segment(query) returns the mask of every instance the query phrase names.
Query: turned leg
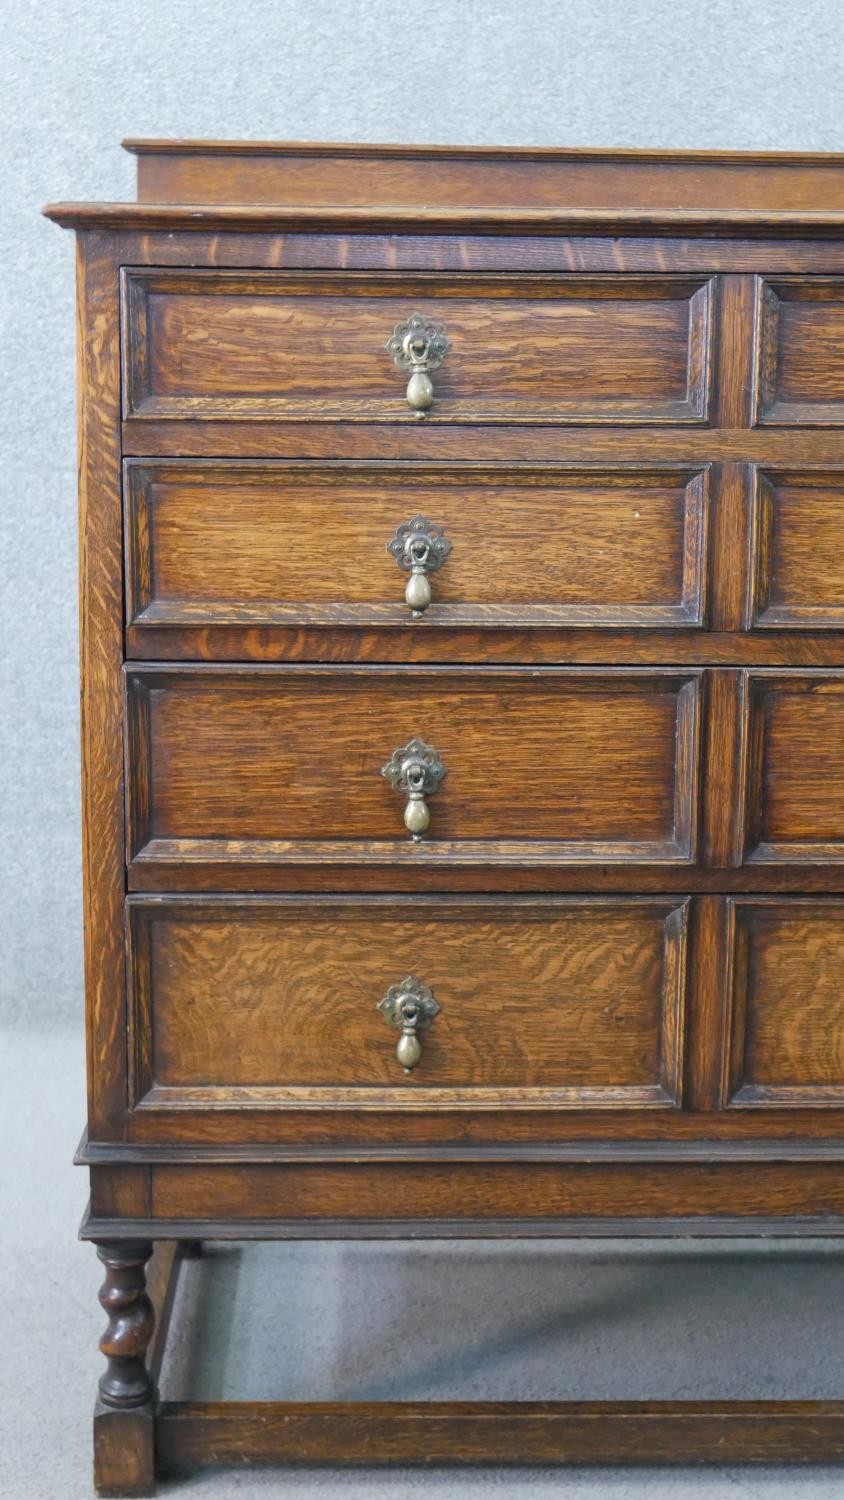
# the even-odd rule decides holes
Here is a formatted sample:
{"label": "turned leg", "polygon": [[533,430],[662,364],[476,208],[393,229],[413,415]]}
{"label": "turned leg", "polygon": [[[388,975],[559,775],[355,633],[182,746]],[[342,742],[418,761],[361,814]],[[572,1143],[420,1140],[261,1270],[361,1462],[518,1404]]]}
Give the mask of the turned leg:
{"label": "turned leg", "polygon": [[146,1364],[146,1354],[155,1323],[154,1310],[146,1289],[146,1264],[154,1248],[149,1242],[111,1242],[99,1244],[96,1251],[105,1268],[105,1280],[98,1296],[109,1323],[99,1345],[108,1362],[99,1382],[99,1396],[94,1415],[94,1479],[97,1493],[104,1496],[151,1496],[154,1491],[154,1385]]}

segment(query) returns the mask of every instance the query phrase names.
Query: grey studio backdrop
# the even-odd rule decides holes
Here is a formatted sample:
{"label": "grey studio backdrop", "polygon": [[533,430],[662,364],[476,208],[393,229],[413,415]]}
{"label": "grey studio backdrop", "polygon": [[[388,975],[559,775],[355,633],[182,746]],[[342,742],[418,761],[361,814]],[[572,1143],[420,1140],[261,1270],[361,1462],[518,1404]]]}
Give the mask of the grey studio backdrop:
{"label": "grey studio backdrop", "polygon": [[820,150],[841,148],[844,5],[832,0],[462,0],[150,0],[138,7],[107,0],[6,0],[0,19],[0,101],[4,148],[0,154],[2,348],[0,485],[2,694],[0,700],[3,907],[0,934],[0,1021],[41,1028],[80,1021],[82,996],[79,855],[74,342],[73,239],[39,217],[39,205],[53,197],[125,198],[133,195],[133,161],[118,148],[124,134],[464,143]]}
{"label": "grey studio backdrop", "polygon": [[[90,1404],[101,1367],[97,1260],[73,1240],[87,1187],[68,1160],[82,1122],[82,1006],[76,594],[76,476],[73,239],[38,216],[47,199],[132,197],[134,161],[118,147],[123,135],[807,150],[841,149],[844,0],[272,0],[0,0],[0,294],[2,342],[0,485],[0,855],[3,899],[0,932],[0,1111],[8,1156],[0,1177],[0,1314],[8,1379],[1,1368],[0,1500],[80,1500],[90,1492]],[[840,1246],[831,1241],[785,1247],[759,1240],[752,1244],[433,1244],[217,1246],[186,1269],[164,1372],[168,1397],[294,1399],[831,1396],[840,1395]],[[844,1471],[720,1470],[658,1473],[448,1472],[210,1474],[189,1486],[196,1498],[271,1495],[407,1500],[421,1494],[611,1500],[844,1499]]]}

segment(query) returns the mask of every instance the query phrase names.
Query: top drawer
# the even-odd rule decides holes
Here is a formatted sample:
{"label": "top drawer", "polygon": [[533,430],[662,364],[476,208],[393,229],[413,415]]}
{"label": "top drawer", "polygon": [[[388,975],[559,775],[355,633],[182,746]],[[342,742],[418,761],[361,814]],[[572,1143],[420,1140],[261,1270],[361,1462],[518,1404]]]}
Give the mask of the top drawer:
{"label": "top drawer", "polygon": [[405,393],[408,378],[385,347],[395,330],[416,312],[442,328],[452,347],[430,375],[436,394],[430,417],[440,423],[648,424],[707,424],[712,330],[710,281],[671,276],[452,274],[297,273],[129,269],[123,271],[123,415],[129,419],[263,420],[372,423],[415,420]]}

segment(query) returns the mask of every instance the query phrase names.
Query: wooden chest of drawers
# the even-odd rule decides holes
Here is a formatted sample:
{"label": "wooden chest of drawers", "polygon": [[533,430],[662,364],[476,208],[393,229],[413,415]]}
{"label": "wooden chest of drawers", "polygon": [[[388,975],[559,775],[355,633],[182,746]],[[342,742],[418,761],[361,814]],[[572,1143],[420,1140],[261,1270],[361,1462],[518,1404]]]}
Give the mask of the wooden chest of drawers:
{"label": "wooden chest of drawers", "polygon": [[168,1301],[164,1288],[184,1245],[208,1239],[348,1236],[841,1232],[844,1215],[844,159],[137,143],[139,203],[51,207],[79,236],[82,673],[89,1103],[81,1160],[91,1169],[91,1204],[83,1229],[106,1263],[107,1368],[95,1417],[96,1480],[102,1494],[150,1493],[154,1471],[233,1457],[429,1460],[844,1457],[844,1403],[571,1403],[353,1406],[155,1404]]}

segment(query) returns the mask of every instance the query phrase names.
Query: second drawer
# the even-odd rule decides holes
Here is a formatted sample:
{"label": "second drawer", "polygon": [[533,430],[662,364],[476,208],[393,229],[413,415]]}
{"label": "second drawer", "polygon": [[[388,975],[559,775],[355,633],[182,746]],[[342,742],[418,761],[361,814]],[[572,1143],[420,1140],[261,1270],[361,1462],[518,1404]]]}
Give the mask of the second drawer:
{"label": "second drawer", "polygon": [[[240,650],[249,655],[248,631],[312,625],[405,627],[413,622],[447,626],[690,628],[703,626],[705,602],[709,468],[665,465],[592,468],[567,466],[323,463],[157,460],[127,460],[124,470],[127,610],[130,649],[139,630],[153,633],[152,654],[174,655],[170,632],[221,628],[239,631]],[[421,607],[412,615],[413,591],[421,589]]]}

